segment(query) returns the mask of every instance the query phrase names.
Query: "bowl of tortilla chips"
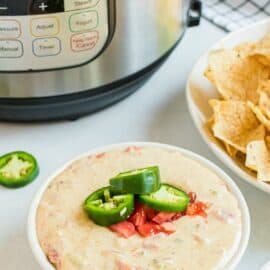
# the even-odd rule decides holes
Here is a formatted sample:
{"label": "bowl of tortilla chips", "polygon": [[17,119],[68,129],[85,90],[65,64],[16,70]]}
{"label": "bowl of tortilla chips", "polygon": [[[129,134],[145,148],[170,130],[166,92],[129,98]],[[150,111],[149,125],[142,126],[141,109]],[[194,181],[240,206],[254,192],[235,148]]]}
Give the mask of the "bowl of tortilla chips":
{"label": "bowl of tortilla chips", "polygon": [[266,192],[270,193],[270,21],[269,19],[231,33],[207,51],[198,61],[191,72],[187,85],[187,99],[190,112],[194,123],[205,141],[220,160],[244,180]]}

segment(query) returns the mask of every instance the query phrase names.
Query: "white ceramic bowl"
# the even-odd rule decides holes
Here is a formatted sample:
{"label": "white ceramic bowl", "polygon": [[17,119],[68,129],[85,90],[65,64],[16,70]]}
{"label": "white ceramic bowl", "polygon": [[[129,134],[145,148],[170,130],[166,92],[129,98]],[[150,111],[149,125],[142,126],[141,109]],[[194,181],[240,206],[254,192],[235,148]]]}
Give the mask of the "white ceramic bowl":
{"label": "white ceramic bowl", "polygon": [[213,137],[212,138],[204,127],[206,121],[212,115],[212,111],[208,103],[209,99],[218,97],[217,91],[211,83],[205,78],[203,74],[208,62],[208,55],[211,50],[221,48],[231,48],[242,42],[249,41],[256,41],[263,37],[270,29],[270,19],[254,24],[241,30],[228,35],[212,47],[203,55],[199,59],[195,65],[190,75],[187,83],[186,92],[188,107],[194,123],[202,137],[207,144],[220,160],[240,177],[249,183],[264,191],[270,193],[270,185],[256,180],[255,176],[250,174],[242,168],[218,145]]}
{"label": "white ceramic bowl", "polygon": [[235,196],[238,202],[240,210],[242,214],[242,219],[243,229],[239,245],[234,255],[226,265],[226,270],[234,269],[243,255],[248,243],[250,232],[250,219],[248,207],[242,194],[232,179],[222,171],[222,170],[212,163],[204,158],[190,151],[173,146],[158,143],[140,142],[134,142],[132,143],[127,143],[112,145],[90,151],[79,156],[69,162],[50,176],[41,187],[35,196],[32,202],[28,218],[28,227],[27,229],[30,246],[35,257],[43,270],[54,270],[54,268],[48,261],[39,244],[37,236],[36,225],[36,215],[38,206],[44,192],[53,179],[70,165],[77,160],[87,156],[109,151],[115,149],[124,149],[129,146],[147,147],[148,146],[161,148],[171,150],[178,151],[187,157],[200,163],[215,173],[226,183],[228,188]]}

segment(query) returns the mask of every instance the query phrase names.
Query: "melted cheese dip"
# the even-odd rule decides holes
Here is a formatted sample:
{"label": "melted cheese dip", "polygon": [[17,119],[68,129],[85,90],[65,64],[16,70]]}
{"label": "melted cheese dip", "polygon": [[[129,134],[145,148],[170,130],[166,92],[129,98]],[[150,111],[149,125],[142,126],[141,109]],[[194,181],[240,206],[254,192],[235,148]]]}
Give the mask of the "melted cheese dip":
{"label": "melted cheese dip", "polygon": [[[242,227],[241,216],[237,201],[224,182],[214,173],[199,163],[190,159],[175,151],[147,147],[145,148],[131,148],[111,151],[95,156],[89,156],[75,162],[53,180],[44,193],[38,208],[36,220],[38,237],[41,246],[49,261],[59,270],[197,270],[223,269],[224,265],[237,249],[240,240]],[[107,185],[110,178],[121,172],[154,165],[158,165],[160,168],[162,181],[180,187],[187,192],[193,191],[197,194],[197,198],[209,205],[206,219],[199,216],[193,217],[185,216],[174,222],[177,229],[175,233],[168,235],[161,234],[146,238],[136,235],[128,239],[122,238],[108,229],[94,224],[83,211],[82,205],[85,199],[89,194],[102,187]]]}

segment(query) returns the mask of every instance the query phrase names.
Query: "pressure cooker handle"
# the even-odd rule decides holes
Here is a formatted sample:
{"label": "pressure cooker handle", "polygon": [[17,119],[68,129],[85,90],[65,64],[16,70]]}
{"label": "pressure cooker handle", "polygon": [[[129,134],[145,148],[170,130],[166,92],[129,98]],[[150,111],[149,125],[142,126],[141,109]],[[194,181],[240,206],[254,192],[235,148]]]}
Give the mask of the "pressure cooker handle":
{"label": "pressure cooker handle", "polygon": [[195,0],[191,0],[190,6],[188,10],[187,19],[187,26],[190,27],[196,26],[200,24],[200,22],[202,11],[202,5],[201,1]]}

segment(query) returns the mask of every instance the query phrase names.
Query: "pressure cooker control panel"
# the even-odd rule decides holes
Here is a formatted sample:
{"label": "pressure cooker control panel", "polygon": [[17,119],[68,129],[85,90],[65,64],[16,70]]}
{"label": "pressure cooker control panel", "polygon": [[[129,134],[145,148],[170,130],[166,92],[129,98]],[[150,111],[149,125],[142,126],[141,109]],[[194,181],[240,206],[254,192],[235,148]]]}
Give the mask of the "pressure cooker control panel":
{"label": "pressure cooker control panel", "polygon": [[109,0],[14,0],[0,0],[0,71],[34,71],[55,69],[76,66],[89,62],[99,54],[103,49],[108,39],[110,27],[109,18]]}

